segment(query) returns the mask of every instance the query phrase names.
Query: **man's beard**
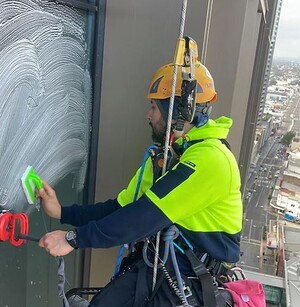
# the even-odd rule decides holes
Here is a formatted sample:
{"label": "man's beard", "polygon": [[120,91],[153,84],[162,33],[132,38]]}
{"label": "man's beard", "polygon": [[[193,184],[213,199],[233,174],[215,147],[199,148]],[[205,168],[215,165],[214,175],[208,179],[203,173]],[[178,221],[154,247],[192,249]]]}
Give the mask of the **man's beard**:
{"label": "man's beard", "polygon": [[150,122],[149,124],[152,128],[152,139],[154,143],[161,145],[163,145],[165,140],[166,128],[167,130],[166,122],[162,119],[156,124],[155,128]]}

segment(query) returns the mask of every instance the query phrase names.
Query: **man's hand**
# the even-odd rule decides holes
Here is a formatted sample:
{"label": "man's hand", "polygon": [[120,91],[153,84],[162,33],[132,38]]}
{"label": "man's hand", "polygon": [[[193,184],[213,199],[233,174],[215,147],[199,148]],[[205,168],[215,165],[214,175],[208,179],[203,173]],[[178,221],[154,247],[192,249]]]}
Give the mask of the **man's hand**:
{"label": "man's hand", "polygon": [[36,196],[40,198],[41,198],[43,208],[47,215],[53,218],[60,219],[61,217],[61,206],[56,196],[56,194],[54,190],[47,182],[43,180],[43,184],[44,188],[41,189],[36,191]]}
{"label": "man's hand", "polygon": [[71,245],[67,242],[65,237],[67,232],[58,230],[56,231],[50,232],[45,235],[41,238],[39,242],[39,246],[43,248],[49,253],[54,256],[64,256],[68,254],[72,251],[74,250],[74,248],[70,246]]}

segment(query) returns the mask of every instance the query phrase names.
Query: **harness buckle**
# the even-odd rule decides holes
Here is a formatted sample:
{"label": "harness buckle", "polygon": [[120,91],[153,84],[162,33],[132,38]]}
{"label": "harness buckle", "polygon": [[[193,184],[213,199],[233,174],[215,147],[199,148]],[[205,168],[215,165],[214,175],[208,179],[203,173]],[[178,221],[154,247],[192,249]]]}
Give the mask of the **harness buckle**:
{"label": "harness buckle", "polygon": [[234,264],[233,263],[229,263],[215,260],[216,259],[212,259],[208,264],[207,267],[209,271],[210,271],[212,275],[224,275],[228,274],[228,273],[234,266]]}
{"label": "harness buckle", "polygon": [[192,296],[193,295],[191,290],[189,286],[184,285],[183,289],[185,297],[188,298]]}

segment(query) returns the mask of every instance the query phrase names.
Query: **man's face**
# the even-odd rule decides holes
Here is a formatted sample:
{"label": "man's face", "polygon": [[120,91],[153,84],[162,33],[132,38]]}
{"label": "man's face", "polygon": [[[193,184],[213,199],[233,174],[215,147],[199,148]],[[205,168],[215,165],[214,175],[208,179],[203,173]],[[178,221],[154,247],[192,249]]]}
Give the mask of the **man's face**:
{"label": "man's face", "polygon": [[149,122],[149,124],[152,128],[152,139],[154,143],[158,143],[162,145],[164,142],[167,126],[165,121],[155,100],[151,100],[151,107],[147,114],[147,118]]}

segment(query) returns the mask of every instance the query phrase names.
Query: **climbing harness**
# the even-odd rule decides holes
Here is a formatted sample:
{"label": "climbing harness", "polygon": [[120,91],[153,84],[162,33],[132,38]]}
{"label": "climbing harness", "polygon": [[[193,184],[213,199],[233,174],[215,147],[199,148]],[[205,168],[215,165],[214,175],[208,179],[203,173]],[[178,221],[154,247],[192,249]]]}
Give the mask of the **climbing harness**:
{"label": "climbing harness", "polygon": [[[193,247],[190,243],[178,229],[174,224],[169,229],[162,231],[161,236],[164,246],[164,251],[163,255],[158,257],[157,269],[161,270],[170,287],[181,302],[182,306],[187,307],[193,298],[191,290],[185,284],[181,276],[177,262],[175,249],[183,255],[185,255],[190,262],[196,277],[200,280],[201,286],[205,291],[204,301],[207,306],[214,306],[216,300],[222,300],[222,296],[219,297],[215,281],[210,272],[214,274],[226,273],[229,268],[224,269],[224,265],[217,261],[211,261],[208,263],[209,256],[206,254],[201,255],[200,260],[198,255],[193,252]],[[149,157],[152,159],[153,179],[154,183],[162,174],[162,163],[164,151],[162,147],[151,145],[146,149],[143,159],[134,195],[134,200],[138,199],[139,191],[145,168],[146,163]],[[172,169],[179,161],[180,157],[186,149],[195,144],[205,141],[204,139],[190,141],[183,133],[182,138],[182,144],[174,143],[170,147],[168,153],[167,170]],[[132,260],[122,262],[124,251],[126,246],[135,260],[133,251],[140,250],[138,247],[134,250],[135,242],[120,247],[120,249],[115,269],[114,278],[131,266]],[[156,263],[152,263],[148,256],[148,252],[151,251],[155,257],[156,254],[154,240],[153,238],[145,238],[141,252],[145,263],[151,268],[154,269]],[[176,282],[172,279],[166,267],[169,257],[171,259],[175,274]],[[225,145],[230,149],[230,146],[227,141],[223,139],[218,139]],[[151,290],[155,293],[155,287]],[[218,306],[223,306],[221,302]],[[119,271],[122,266],[122,272]],[[180,240],[176,239],[180,236]]]}
{"label": "climbing harness", "polygon": [[[162,232],[162,240],[165,242],[164,255],[162,259],[158,258],[160,262],[157,267],[161,268],[170,286],[178,297],[184,306],[190,306],[187,300],[186,294],[186,290],[188,290],[190,295],[191,290],[186,288],[182,279],[178,265],[175,252],[175,248],[177,248],[182,252],[184,251],[173,241],[181,234],[176,226],[172,225],[166,231]],[[174,282],[166,268],[166,264],[168,260],[170,254],[171,257],[176,277],[177,283]],[[143,258],[145,262],[149,267],[153,268],[155,266],[149,260],[147,254],[148,246],[150,242],[148,240],[144,243],[143,250]],[[189,247],[191,245],[188,243]]]}
{"label": "climbing harness", "polygon": [[[217,285],[213,277],[210,272],[214,274],[226,273],[230,267],[224,269],[224,265],[220,262],[216,261],[211,261],[208,266],[208,261],[209,256],[206,254],[202,255],[200,260],[193,251],[193,247],[190,243],[178,229],[174,224],[168,229],[160,234],[165,246],[162,258],[158,257],[157,269],[161,270],[170,286],[181,302],[182,306],[188,307],[190,302],[193,298],[192,292],[185,284],[181,276],[176,257],[175,248],[182,254],[185,255],[190,262],[195,275],[199,280],[204,293],[203,296],[204,306],[216,306],[217,299],[220,306],[225,306],[223,297],[217,292]],[[151,157],[153,169],[153,183],[162,175],[162,160],[163,148],[156,146],[149,146],[145,152],[135,192],[135,200],[137,198],[147,159]],[[178,163],[180,157],[186,149],[195,144],[204,141],[203,139],[192,141],[188,141],[185,135],[183,135],[183,141],[181,145],[174,143],[170,147],[167,164],[168,170]],[[150,268],[154,268],[155,264],[150,261],[148,255],[148,251],[152,251],[155,257],[156,254],[154,242],[148,238],[145,238],[142,250],[143,260]],[[170,255],[172,263],[175,272],[176,282],[171,278],[166,266]],[[121,246],[115,272],[115,277],[119,272],[125,246]],[[228,141],[221,139],[219,140],[229,148]],[[180,241],[176,242],[178,237],[180,237]],[[155,293],[155,287],[151,290]]]}
{"label": "climbing harness", "polygon": [[[185,283],[181,275],[178,265],[175,249],[180,253],[186,256],[189,261],[195,276],[200,282],[203,301],[203,306],[208,307],[225,307],[228,302],[222,292],[218,291],[218,283],[215,276],[226,275],[231,274],[231,269],[234,265],[211,259],[207,253],[199,255],[194,252],[193,247],[188,240],[178,228],[174,224],[166,230],[161,232],[161,237],[164,244],[164,251],[163,255],[159,260],[158,268],[162,271],[169,285],[181,302],[182,306],[194,306],[196,301],[192,290]],[[143,258],[145,263],[151,268],[153,268],[153,263],[149,260],[148,251],[155,251],[151,248],[152,242],[148,240],[144,243],[143,250]],[[176,282],[171,276],[166,267],[170,256],[175,275]],[[162,280],[161,279],[158,283],[156,288],[159,287]]]}
{"label": "climbing harness", "polygon": [[[159,256],[159,251],[154,247],[154,258],[158,257],[158,264],[152,264],[147,257],[147,251],[149,247],[150,241],[146,238],[143,249],[143,259],[148,266],[154,269],[161,269],[163,272],[170,286],[181,301],[184,306],[189,306],[184,285],[179,270],[174,247],[183,254],[185,254],[190,262],[195,275],[200,280],[203,291],[203,296],[204,306],[216,306],[216,300],[221,301],[219,306],[224,306],[223,297],[218,294],[216,284],[213,279],[213,277],[207,269],[205,265],[201,260],[208,258],[208,254],[204,254],[200,261],[194,252],[191,244],[176,227],[174,224],[169,229],[161,234],[162,239],[165,243],[164,254],[162,260]],[[175,142],[169,147],[167,165],[167,170],[170,170],[174,165],[178,163],[180,157],[186,149],[193,145],[205,141],[202,139],[189,142],[184,134],[182,136],[183,141],[181,145]],[[153,172],[157,179],[162,173],[162,169],[160,168],[161,162],[156,162],[162,160],[162,148],[155,148],[157,149],[152,149],[150,154],[153,164]],[[169,253],[171,256],[172,262],[175,272],[177,284],[172,281],[165,266],[169,257]],[[214,270],[214,274],[220,273],[221,264],[215,261],[213,268]],[[174,241],[179,235],[184,243],[184,248],[174,242]],[[224,139],[219,139],[229,150],[230,148],[229,143]],[[154,242],[150,242],[153,246]],[[155,287],[152,288],[153,292]]]}

